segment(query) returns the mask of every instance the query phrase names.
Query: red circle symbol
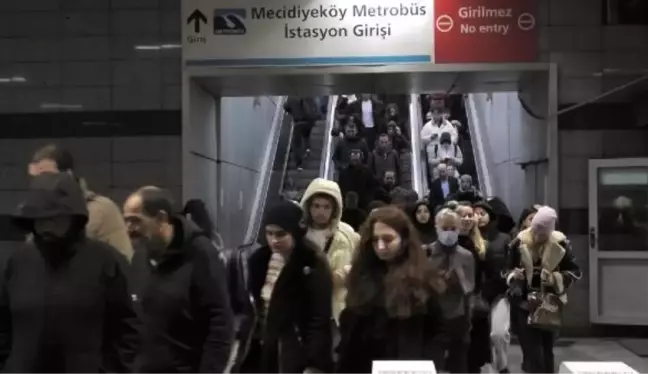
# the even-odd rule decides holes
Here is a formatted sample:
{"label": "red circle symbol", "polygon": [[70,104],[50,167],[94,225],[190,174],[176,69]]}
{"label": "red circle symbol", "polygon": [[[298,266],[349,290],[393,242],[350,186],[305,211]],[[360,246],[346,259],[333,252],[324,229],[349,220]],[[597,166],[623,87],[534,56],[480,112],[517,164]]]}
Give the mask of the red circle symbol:
{"label": "red circle symbol", "polygon": [[441,32],[448,32],[452,29],[454,25],[454,21],[453,20],[449,15],[443,14],[438,17],[436,21],[436,28]]}
{"label": "red circle symbol", "polygon": [[528,13],[523,13],[519,15],[518,20],[518,26],[521,30],[525,31],[528,31],[534,28],[536,22],[535,18],[532,14]]}

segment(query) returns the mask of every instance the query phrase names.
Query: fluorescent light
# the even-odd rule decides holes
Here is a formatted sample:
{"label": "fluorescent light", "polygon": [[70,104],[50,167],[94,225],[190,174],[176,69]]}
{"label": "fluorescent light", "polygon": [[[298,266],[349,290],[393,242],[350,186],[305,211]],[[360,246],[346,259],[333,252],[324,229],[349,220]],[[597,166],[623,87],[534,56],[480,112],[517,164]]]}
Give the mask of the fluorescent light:
{"label": "fluorescent light", "polygon": [[180,49],[181,47],[181,45],[177,44],[164,44],[160,46],[162,47],[160,48],[165,49]]}
{"label": "fluorescent light", "polygon": [[161,46],[157,45],[136,45],[134,48],[137,50],[160,50],[161,48]]}
{"label": "fluorescent light", "polygon": [[26,78],[19,76],[15,76],[11,77],[4,77],[0,78],[0,83],[23,83],[27,81]]}
{"label": "fluorescent light", "polygon": [[41,109],[82,109],[84,105],[78,104],[71,104],[51,103],[42,103],[40,106]]}

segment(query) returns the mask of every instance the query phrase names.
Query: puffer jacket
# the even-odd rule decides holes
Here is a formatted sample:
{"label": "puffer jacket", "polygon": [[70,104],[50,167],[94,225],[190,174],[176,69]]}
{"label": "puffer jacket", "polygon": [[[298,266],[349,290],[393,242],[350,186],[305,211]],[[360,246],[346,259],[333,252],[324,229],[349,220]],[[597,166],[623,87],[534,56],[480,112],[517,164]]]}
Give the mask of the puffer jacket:
{"label": "puffer jacket", "polygon": [[[359,242],[360,236],[354,231],[352,227],[341,221],[343,209],[343,202],[339,186],[336,182],[321,178],[317,178],[311,182],[305,192],[300,204],[304,210],[308,212],[308,205],[309,201],[314,195],[319,194],[327,195],[333,198],[337,205],[334,211],[335,215],[331,221],[330,230],[333,236],[329,239],[330,243],[327,254],[328,263],[333,273],[337,274],[345,278],[347,273],[346,267],[351,264],[351,262],[355,248]],[[339,316],[345,305],[346,287],[338,285],[333,291],[333,316],[338,322]]]}

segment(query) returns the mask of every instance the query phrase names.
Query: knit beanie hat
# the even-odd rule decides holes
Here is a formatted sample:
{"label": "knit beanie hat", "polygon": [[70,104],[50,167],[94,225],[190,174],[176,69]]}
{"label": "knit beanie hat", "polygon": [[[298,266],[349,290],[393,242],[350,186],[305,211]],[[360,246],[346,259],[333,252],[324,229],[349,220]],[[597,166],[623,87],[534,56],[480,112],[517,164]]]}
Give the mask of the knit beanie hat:
{"label": "knit beanie hat", "polygon": [[492,206],[488,203],[484,201],[479,201],[473,204],[473,208],[480,208],[484,210],[489,216],[490,221],[494,221],[498,218]]}
{"label": "knit beanie hat", "polygon": [[555,230],[555,226],[557,219],[557,215],[556,211],[552,208],[547,206],[541,206],[537,211],[531,222],[531,227],[533,231],[538,233],[549,234]]}
{"label": "knit beanie hat", "polygon": [[285,201],[275,205],[268,210],[265,216],[264,225],[275,225],[280,227],[284,230],[292,235],[296,239],[304,237],[307,231],[307,227],[304,212],[298,203],[290,201]]}

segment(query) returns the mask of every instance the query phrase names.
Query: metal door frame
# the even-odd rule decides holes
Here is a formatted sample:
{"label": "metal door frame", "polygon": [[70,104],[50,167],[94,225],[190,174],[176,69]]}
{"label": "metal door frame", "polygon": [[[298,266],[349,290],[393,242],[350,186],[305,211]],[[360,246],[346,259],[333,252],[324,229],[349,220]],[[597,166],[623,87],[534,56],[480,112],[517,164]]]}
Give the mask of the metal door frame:
{"label": "metal door frame", "polygon": [[[616,316],[605,316],[600,314],[599,303],[599,265],[602,260],[648,260],[648,251],[643,252],[629,251],[599,251],[598,246],[598,239],[599,235],[598,226],[598,192],[599,182],[598,180],[599,170],[608,168],[612,169],[621,168],[644,167],[648,168],[648,158],[619,158],[615,159],[589,159],[589,175],[588,184],[589,198],[588,202],[589,224],[590,232],[588,236],[589,262],[589,300],[590,322],[597,324],[624,325],[648,325],[648,315],[644,318],[632,318]],[[595,238],[592,238],[591,232],[595,233]]]}

